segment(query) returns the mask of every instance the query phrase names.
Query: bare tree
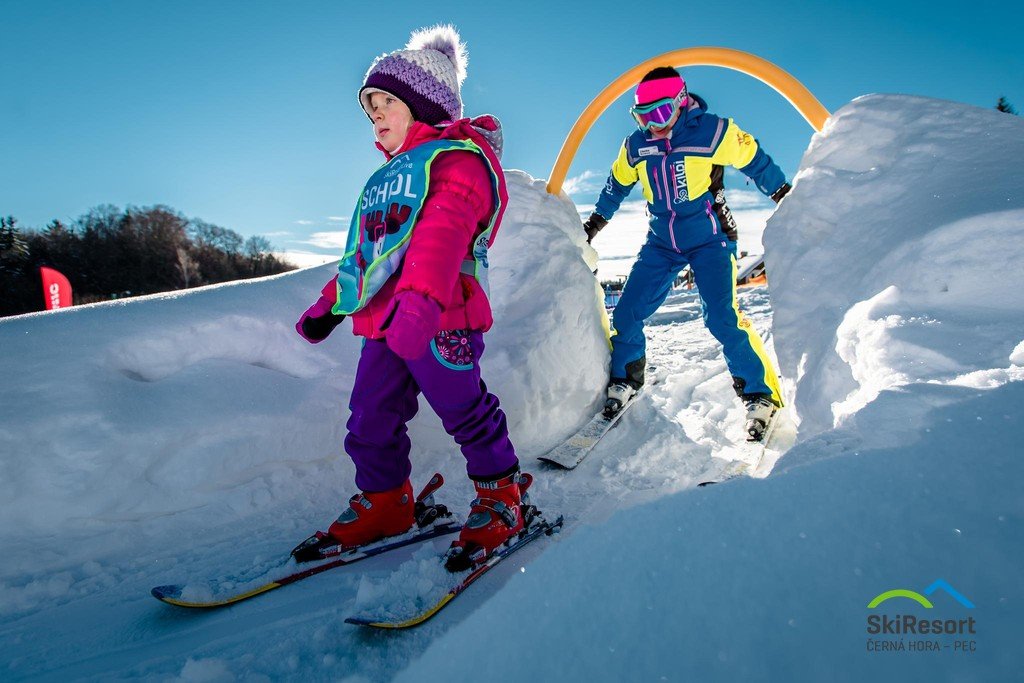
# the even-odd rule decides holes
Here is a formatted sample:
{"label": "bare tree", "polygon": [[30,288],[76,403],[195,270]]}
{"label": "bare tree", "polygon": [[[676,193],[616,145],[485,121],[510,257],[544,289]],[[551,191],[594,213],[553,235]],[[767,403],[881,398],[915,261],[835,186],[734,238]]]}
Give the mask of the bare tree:
{"label": "bare tree", "polygon": [[177,258],[176,269],[181,278],[182,282],[184,288],[189,288],[192,280],[199,277],[198,263],[189,253],[185,248],[177,247]]}
{"label": "bare tree", "polygon": [[55,219],[41,230],[20,228],[14,218],[0,215],[0,316],[40,310],[43,302],[39,294],[38,266],[48,265],[74,277],[77,303],[87,303],[135,295],[167,291],[283,272],[295,267],[274,257],[269,241],[261,237],[244,238],[237,232],[196,219],[190,219],[166,206],[119,208],[110,204],[95,207],[68,225]]}

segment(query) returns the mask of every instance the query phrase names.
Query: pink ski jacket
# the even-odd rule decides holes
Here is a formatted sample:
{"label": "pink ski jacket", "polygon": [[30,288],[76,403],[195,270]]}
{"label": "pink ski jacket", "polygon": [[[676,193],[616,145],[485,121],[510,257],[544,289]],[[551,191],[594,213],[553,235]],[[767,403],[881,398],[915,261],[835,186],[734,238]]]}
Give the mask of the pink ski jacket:
{"label": "pink ski jacket", "polygon": [[[442,308],[441,330],[463,329],[488,331],[493,321],[490,304],[484,291],[475,277],[460,272],[463,262],[471,258],[474,239],[487,227],[495,210],[491,177],[482,158],[474,152],[454,151],[440,155],[432,164],[429,190],[406,252],[401,270],[391,277],[365,307],[351,315],[354,335],[375,339],[385,337],[381,327],[391,316],[396,294],[410,290],[419,292],[436,301]],[[498,176],[502,214],[507,203],[507,190],[498,158],[501,150],[500,124],[493,116],[484,116],[474,119],[461,119],[441,129],[414,121],[402,147],[392,154],[376,143],[388,160],[422,143],[439,139],[470,139],[483,150]],[[502,215],[498,215],[491,236],[492,242],[498,230]]]}

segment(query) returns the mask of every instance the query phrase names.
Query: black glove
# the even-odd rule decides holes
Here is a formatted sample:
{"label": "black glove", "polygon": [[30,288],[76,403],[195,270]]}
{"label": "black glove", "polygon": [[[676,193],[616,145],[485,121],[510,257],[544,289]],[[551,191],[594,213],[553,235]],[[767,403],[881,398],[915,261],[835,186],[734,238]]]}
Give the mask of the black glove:
{"label": "black glove", "polygon": [[305,316],[300,322],[302,334],[310,341],[321,341],[327,338],[334,329],[345,319],[345,315],[336,314],[329,312],[319,317]]}
{"label": "black glove", "polygon": [[783,185],[774,192],[770,197],[776,204],[780,203],[783,198],[787,195],[792,188],[789,183],[783,183]]}
{"label": "black glove", "polygon": [[593,238],[601,229],[607,225],[608,220],[599,214],[595,212],[582,224],[587,235],[587,242],[590,243]]}

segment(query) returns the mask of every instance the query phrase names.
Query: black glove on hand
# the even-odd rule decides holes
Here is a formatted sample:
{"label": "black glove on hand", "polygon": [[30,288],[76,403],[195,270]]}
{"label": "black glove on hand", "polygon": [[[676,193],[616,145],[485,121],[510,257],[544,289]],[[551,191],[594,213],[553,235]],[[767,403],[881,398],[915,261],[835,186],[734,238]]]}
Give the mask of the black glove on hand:
{"label": "black glove on hand", "polygon": [[607,225],[608,221],[604,217],[597,213],[592,213],[591,216],[582,224],[587,235],[587,242],[590,243],[593,238],[601,229]]}
{"label": "black glove on hand", "polygon": [[777,204],[787,195],[792,188],[789,183],[785,183],[771,195],[771,199]]}
{"label": "black glove on hand", "polygon": [[304,316],[300,322],[302,334],[310,341],[316,342],[326,339],[334,329],[344,320],[346,316],[329,312],[318,317],[308,316]]}

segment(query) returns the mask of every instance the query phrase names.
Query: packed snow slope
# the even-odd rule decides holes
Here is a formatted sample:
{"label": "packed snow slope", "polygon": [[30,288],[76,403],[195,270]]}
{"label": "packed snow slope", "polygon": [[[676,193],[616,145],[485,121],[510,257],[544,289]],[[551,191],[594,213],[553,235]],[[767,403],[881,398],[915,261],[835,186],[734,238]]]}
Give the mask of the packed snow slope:
{"label": "packed snow slope", "polygon": [[[801,436],[770,476],[697,489],[713,458],[746,457],[737,407],[717,344],[703,328],[697,296],[679,291],[651,318],[649,353],[665,376],[579,469],[566,473],[536,468],[532,459],[574,431],[599,404],[608,360],[599,301],[575,207],[521,172],[507,172],[512,200],[491,259],[495,323],[483,361],[484,377],[503,402],[522,461],[537,477],[533,501],[567,517],[566,531],[515,556],[426,625],[406,634],[368,634],[342,621],[411,557],[422,559],[430,548],[360,563],[217,612],[187,612],[149,598],[149,587],[222,575],[276,557],[334,517],[352,492],[353,466],[340,449],[359,344],[344,325],[322,344],[309,347],[291,327],[331,274],[330,265],[252,282],[0,320],[3,381],[0,412],[0,679],[313,680],[488,680],[1005,680],[1016,676],[1023,593],[1017,575],[1022,561],[1019,425],[1024,415],[1024,295],[1004,266],[1024,258],[1024,196],[1013,170],[1024,152],[1024,124],[1013,116],[943,101],[871,95],[841,109],[812,141],[792,192],[769,221],[765,236],[772,288],[744,291],[740,303],[760,331],[771,331]],[[472,495],[455,446],[425,405],[411,427],[416,487],[437,469],[448,478],[441,499],[463,513]],[[930,636],[868,635],[866,619],[881,614],[976,620],[975,634]],[[868,601],[892,588],[923,592],[941,578],[976,606],[970,610],[944,590],[931,594],[932,609],[899,597],[869,611]],[[934,639],[938,652],[910,647]]]}
{"label": "packed snow slope", "polygon": [[[341,448],[360,342],[345,323],[326,341],[313,347],[296,336],[293,322],[335,272],[331,265],[270,278],[0,320],[4,387],[0,399],[0,586],[0,677],[140,675],[202,671],[215,665],[187,663],[201,642],[238,672],[334,677],[352,670],[379,678],[398,669],[430,640],[419,635],[399,657],[363,653],[357,631],[340,623],[352,610],[359,573],[335,573],[332,579],[290,589],[286,618],[251,632],[252,614],[182,615],[148,596],[151,586],[217,577],[286,554],[296,543],[337,517],[354,491],[352,464]],[[508,172],[511,203],[491,257],[492,302],[497,322],[487,338],[485,377],[499,395],[524,461],[547,451],[583,423],[601,405],[609,355],[600,291],[581,253],[586,243],[574,207],[519,171]],[[463,516],[473,496],[459,450],[428,408],[412,422],[418,488],[437,470],[449,480],[440,498]],[[390,565],[378,560],[363,565],[384,572]],[[252,662],[253,652],[274,652]]]}
{"label": "packed snow slope", "polygon": [[[868,96],[841,108],[810,144],[792,192],[768,223],[766,237],[776,348],[801,424],[800,439],[766,480],[747,480],[678,493],[580,531],[546,552],[483,608],[448,632],[398,678],[409,682],[428,671],[440,679],[487,667],[492,680],[1008,680],[1020,678],[1019,641],[1024,595],[1019,575],[1024,554],[1021,429],[1024,400],[1024,291],[1005,266],[1024,259],[1024,195],[1017,170],[1024,151],[1024,122],[1012,116],[950,102],[899,96]],[[867,617],[908,613],[927,620],[976,619],[976,633],[931,635],[868,634]],[[933,609],[899,597],[869,611],[870,600],[893,588],[923,592],[941,578],[976,606],[970,610],[942,589],[932,596]],[[518,652],[494,668],[494,652]]]}

